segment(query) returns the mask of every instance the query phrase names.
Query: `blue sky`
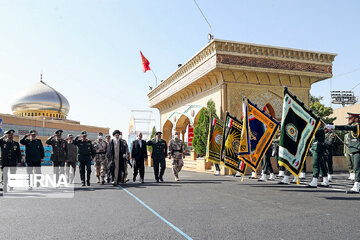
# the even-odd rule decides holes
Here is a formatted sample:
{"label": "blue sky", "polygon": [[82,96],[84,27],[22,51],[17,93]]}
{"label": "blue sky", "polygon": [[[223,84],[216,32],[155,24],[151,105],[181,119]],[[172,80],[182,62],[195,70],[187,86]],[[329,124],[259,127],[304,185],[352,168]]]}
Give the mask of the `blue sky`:
{"label": "blue sky", "polygon": [[[140,49],[149,60],[151,67],[160,79],[165,79],[177,68],[177,64],[185,62],[207,43],[208,27],[192,0],[171,1],[161,0],[146,1],[142,0],[123,1],[119,0],[22,0],[0,0],[0,86],[2,98],[0,108],[0,113],[11,113],[10,104],[15,93],[38,82],[41,70],[44,75],[44,81],[67,97],[71,105],[69,118],[78,120],[85,124],[103,126],[120,129],[127,133],[131,109],[148,109],[147,93],[150,85],[154,85],[154,77],[149,71],[145,74],[141,71]],[[333,68],[334,78],[332,82],[332,90],[349,90],[360,82],[359,40],[360,36],[360,1],[279,1],[263,1],[197,0],[211,24],[215,38],[286,47],[337,53]],[[330,106],[330,81],[328,80],[313,85],[311,93],[316,96],[324,96],[324,103]],[[360,86],[354,89],[357,96],[360,91]],[[348,72],[353,73],[341,75]]]}

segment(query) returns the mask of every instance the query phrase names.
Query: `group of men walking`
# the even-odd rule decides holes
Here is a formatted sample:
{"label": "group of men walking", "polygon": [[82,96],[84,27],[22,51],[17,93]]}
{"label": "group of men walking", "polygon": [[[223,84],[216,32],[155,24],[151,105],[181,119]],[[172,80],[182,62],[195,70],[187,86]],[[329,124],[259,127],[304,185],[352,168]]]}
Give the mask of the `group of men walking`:
{"label": "group of men walking", "polygon": [[[127,142],[122,137],[122,132],[116,129],[113,133],[113,138],[106,134],[105,139],[103,133],[99,133],[96,140],[92,141],[87,138],[87,132],[82,130],[81,134],[75,137],[71,134],[67,135],[67,138],[62,138],[63,130],[57,130],[54,135],[50,137],[46,140],[46,144],[52,147],[51,159],[57,183],[61,174],[65,174],[69,183],[73,183],[75,175],[77,162],[79,162],[80,177],[82,186],[90,186],[91,170],[92,160],[96,171],[97,183],[103,184],[111,182],[115,186],[119,184],[128,182],[128,165],[133,168],[133,182],[135,182],[139,173],[140,177],[140,182],[144,184],[145,170],[145,162],[148,157],[148,145],[152,148],[152,156],[154,171],[154,175],[156,182],[164,182],[163,176],[166,168],[166,157],[172,158],[173,171],[176,181],[179,181],[179,174],[183,165],[183,158],[185,155],[184,145],[177,132],[174,134],[174,138],[169,141],[169,148],[166,141],[161,138],[162,132],[157,132],[155,138],[148,141],[142,140],[142,133],[139,133],[136,140],[131,143],[131,154]],[[37,138],[37,132],[33,129],[20,140],[20,143],[25,146],[25,163],[29,173],[41,173],[41,164],[44,158],[44,149],[41,140]],[[0,138],[1,158],[2,159],[1,170],[6,167],[13,169],[11,173],[15,173],[14,168],[22,164],[22,157],[19,143],[13,140],[15,130],[10,130],[5,132],[4,136]],[[6,185],[7,175],[7,171],[4,175],[4,185]]]}

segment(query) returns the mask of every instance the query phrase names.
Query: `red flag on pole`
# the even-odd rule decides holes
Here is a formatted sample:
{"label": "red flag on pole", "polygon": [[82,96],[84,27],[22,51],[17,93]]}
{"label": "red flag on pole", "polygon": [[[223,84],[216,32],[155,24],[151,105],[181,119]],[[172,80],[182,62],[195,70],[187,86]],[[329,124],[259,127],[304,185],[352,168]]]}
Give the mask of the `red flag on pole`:
{"label": "red flag on pole", "polygon": [[149,64],[150,66],[150,63],[144,56],[141,51],[140,51],[142,61],[143,69],[144,74],[147,70],[151,70]]}

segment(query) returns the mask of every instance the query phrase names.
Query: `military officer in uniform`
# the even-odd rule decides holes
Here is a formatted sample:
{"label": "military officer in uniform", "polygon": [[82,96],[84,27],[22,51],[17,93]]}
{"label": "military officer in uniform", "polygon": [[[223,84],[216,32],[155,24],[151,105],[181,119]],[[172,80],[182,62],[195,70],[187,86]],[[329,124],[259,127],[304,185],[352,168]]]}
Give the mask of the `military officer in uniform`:
{"label": "military officer in uniform", "polygon": [[13,134],[16,132],[13,130],[7,130],[9,131],[5,131],[5,135],[4,136],[0,138],[0,142],[1,156],[2,162],[1,169],[3,172],[3,180],[4,192],[7,191],[7,187],[9,187],[11,191],[12,187],[7,185],[7,179],[8,173],[7,168],[5,172],[4,168],[10,167],[9,168],[10,174],[15,174],[16,172],[15,168],[19,163],[20,165],[22,157],[19,143],[13,140]]}
{"label": "military officer in uniform", "polygon": [[90,186],[91,166],[91,161],[95,154],[95,151],[93,150],[93,146],[91,141],[87,139],[87,133],[86,131],[82,131],[80,136],[79,134],[74,140],[74,144],[78,147],[78,160],[80,164],[79,166],[80,170],[80,177],[82,182],[82,186],[85,186],[85,170],[86,172],[86,182],[87,186]]}
{"label": "military officer in uniform", "polygon": [[105,178],[107,166],[106,154],[107,148],[107,143],[103,140],[103,136],[102,135],[98,135],[98,137],[96,141],[94,141],[93,147],[95,152],[97,153],[94,159],[96,171],[97,183],[100,183],[100,175],[101,177],[101,183],[104,184],[105,182]]}
{"label": "military officer in uniform", "polygon": [[360,129],[359,120],[360,114],[352,113],[348,113],[348,125],[337,125],[339,126],[332,125],[328,125],[325,127],[332,131],[332,129],[350,131],[349,142],[349,148],[354,167],[355,175],[355,181],[353,186],[347,193],[351,194],[354,193],[359,193],[360,187]]}
{"label": "military officer in uniform", "polygon": [[311,151],[313,158],[313,176],[312,180],[308,186],[306,187],[312,188],[316,188],[318,185],[318,179],[320,172],[323,177],[323,181],[320,186],[329,187],[329,183],[328,178],[327,169],[325,165],[324,157],[325,145],[325,134],[324,127],[321,125],[318,129],[316,133],[312,144]]}
{"label": "military officer in uniform", "polygon": [[171,159],[172,157],[173,172],[175,176],[175,181],[179,181],[179,175],[178,175],[181,170],[183,166],[183,159],[185,154],[184,145],[182,141],[179,137],[179,133],[175,131],[174,138],[175,139],[171,139],[169,143],[169,147],[168,151],[169,159]]}
{"label": "military officer in uniform", "polygon": [[[38,133],[34,130],[30,130],[30,133],[25,135],[24,136],[20,141],[21,144],[25,146],[26,159],[27,169],[27,173],[30,174],[34,173],[39,174],[41,173],[41,163],[44,158],[44,149],[42,143],[40,139],[36,139],[36,134]],[[29,189],[31,190],[32,188],[29,181]]]}
{"label": "military officer in uniform", "polygon": [[349,148],[349,134],[351,133],[346,133],[344,136],[344,155],[346,159],[349,171],[349,175],[350,173],[348,180],[350,180],[354,181],[355,179],[355,175],[353,165]]}
{"label": "military officer in uniform", "polygon": [[[149,140],[147,143],[148,146],[152,146],[152,153],[151,158],[152,156],[153,162],[154,174],[156,182],[160,182],[158,181],[164,182],[163,177],[166,167],[166,163],[165,159],[167,154],[167,145],[166,141],[161,138],[162,134],[162,132],[157,132],[155,138],[156,139]],[[159,164],[160,166],[160,175],[159,172]]]}
{"label": "military officer in uniform", "polygon": [[53,163],[54,171],[56,175],[56,182],[58,182],[59,178],[59,174],[64,174],[64,170],[65,162],[67,158],[67,151],[68,153],[67,147],[67,143],[62,137],[63,130],[57,130],[54,135],[47,139],[46,144],[52,146],[52,152],[51,159]]}
{"label": "military officer in uniform", "polygon": [[73,183],[75,175],[76,170],[77,158],[77,147],[73,142],[73,136],[72,134],[68,134],[67,137],[67,148],[68,150],[66,164],[66,172],[67,180],[69,183]]}
{"label": "military officer in uniform", "polygon": [[333,166],[333,145],[335,141],[335,134],[328,129],[325,128],[325,141],[324,158],[324,162],[327,169],[328,174],[328,178],[329,182],[332,182]]}

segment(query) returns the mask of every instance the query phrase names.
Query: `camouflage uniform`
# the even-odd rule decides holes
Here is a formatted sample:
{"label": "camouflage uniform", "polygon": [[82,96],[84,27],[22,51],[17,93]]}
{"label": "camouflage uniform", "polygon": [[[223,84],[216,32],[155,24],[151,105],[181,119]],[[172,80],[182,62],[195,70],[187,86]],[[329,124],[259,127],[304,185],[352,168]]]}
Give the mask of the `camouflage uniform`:
{"label": "camouflage uniform", "polygon": [[183,155],[185,151],[184,150],[184,145],[181,139],[171,139],[169,143],[168,153],[172,158],[173,172],[176,178],[178,178],[178,174],[181,170],[184,164],[183,161]]}
{"label": "camouflage uniform", "polygon": [[96,171],[96,176],[98,180],[98,184],[100,181],[100,175],[102,183],[105,183],[105,177],[107,166],[107,160],[106,156],[107,144],[105,141],[101,141],[97,140],[95,142],[94,140],[93,146],[95,153],[97,153],[94,158],[95,165]]}

